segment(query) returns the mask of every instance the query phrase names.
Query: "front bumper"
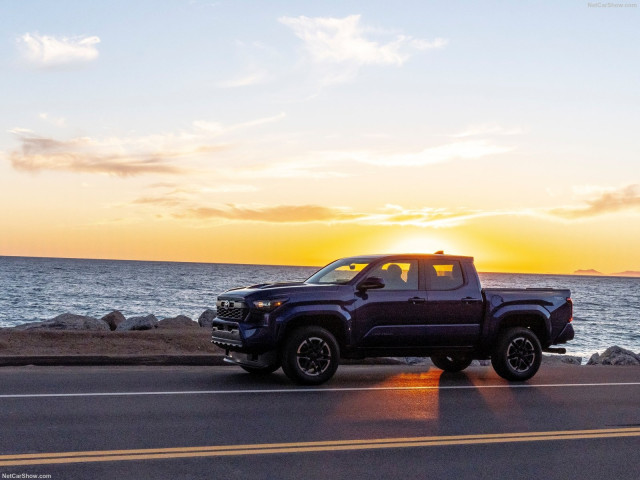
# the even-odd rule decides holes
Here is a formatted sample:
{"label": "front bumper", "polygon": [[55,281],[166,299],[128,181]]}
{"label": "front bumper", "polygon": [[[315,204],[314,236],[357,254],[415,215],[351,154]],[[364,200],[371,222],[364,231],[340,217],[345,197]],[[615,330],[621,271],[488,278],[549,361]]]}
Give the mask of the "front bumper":
{"label": "front bumper", "polygon": [[224,358],[224,362],[255,368],[263,368],[270,367],[278,363],[278,358],[277,351],[273,350],[260,354],[252,354],[230,351]]}
{"label": "front bumper", "polygon": [[212,343],[225,349],[234,348],[239,348],[243,347],[243,341],[240,332],[239,324],[236,322],[224,321],[216,319],[213,323],[212,328]]}
{"label": "front bumper", "polygon": [[211,342],[219,347],[229,351],[241,352],[253,354],[261,354],[276,349],[276,344],[275,337],[270,326],[244,322],[236,322],[216,317],[213,322],[212,327],[212,335]]}

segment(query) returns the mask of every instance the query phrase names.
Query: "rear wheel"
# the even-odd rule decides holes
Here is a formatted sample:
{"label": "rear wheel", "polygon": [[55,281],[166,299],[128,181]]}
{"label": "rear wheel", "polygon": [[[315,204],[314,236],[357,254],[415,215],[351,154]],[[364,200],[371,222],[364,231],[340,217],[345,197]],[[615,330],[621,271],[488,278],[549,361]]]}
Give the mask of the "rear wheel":
{"label": "rear wheel", "polygon": [[465,355],[457,354],[444,354],[442,355],[432,355],[431,360],[435,366],[445,371],[450,372],[458,372],[463,370],[469,366],[472,361],[471,357]]}
{"label": "rear wheel", "polygon": [[250,374],[258,376],[263,375],[267,375],[272,373],[276,371],[280,368],[280,364],[276,362],[276,364],[264,367],[253,367],[244,365],[240,365],[241,368]]}
{"label": "rear wheel", "polygon": [[281,359],[284,373],[293,381],[300,384],[315,385],[323,383],[330,379],[338,368],[339,360],[339,347],[335,338],[330,332],[323,328],[315,326],[308,326],[299,328],[291,332],[284,342]]}
{"label": "rear wheel", "polygon": [[530,330],[526,328],[516,327],[518,328],[511,328],[503,332],[498,339],[496,347],[491,359],[492,365],[496,372],[502,377],[511,381],[523,381],[533,377],[540,367],[542,356],[542,352],[540,343],[536,335]]}

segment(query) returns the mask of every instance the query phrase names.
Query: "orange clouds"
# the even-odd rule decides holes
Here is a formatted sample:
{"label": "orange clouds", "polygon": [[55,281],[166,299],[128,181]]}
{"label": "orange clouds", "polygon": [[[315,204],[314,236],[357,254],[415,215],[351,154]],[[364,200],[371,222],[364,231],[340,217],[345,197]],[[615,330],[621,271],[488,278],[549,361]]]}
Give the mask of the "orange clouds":
{"label": "orange clouds", "polygon": [[613,213],[623,211],[640,209],[640,185],[634,184],[612,191],[603,193],[599,196],[591,200],[588,200],[586,206],[556,208],[550,211],[551,214],[565,218],[571,219],[575,219],[591,217],[608,213]]}

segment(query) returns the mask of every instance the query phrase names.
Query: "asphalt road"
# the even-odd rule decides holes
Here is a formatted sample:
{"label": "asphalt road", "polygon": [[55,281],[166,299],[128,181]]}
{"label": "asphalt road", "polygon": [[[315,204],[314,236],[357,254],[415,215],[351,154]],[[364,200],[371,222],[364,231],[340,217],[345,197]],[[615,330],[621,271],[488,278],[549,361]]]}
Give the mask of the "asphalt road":
{"label": "asphalt road", "polygon": [[342,366],[330,383],[313,389],[294,386],[280,372],[265,378],[255,378],[234,367],[6,367],[0,369],[0,478],[37,478],[38,474],[54,479],[144,478],[279,479],[333,478],[568,479],[640,479],[640,367],[545,367],[527,384],[508,384],[487,367],[473,367],[460,374],[446,374],[435,368],[412,366]]}

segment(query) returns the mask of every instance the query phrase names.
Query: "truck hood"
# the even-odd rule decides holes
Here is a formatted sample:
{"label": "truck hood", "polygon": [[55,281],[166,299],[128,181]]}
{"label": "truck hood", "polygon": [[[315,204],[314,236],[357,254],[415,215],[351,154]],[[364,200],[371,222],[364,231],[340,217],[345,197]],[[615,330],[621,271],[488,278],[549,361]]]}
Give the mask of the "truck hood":
{"label": "truck hood", "polygon": [[300,282],[290,282],[288,283],[267,283],[231,289],[219,295],[218,299],[238,300],[250,297],[271,298],[294,295],[305,292],[313,291],[318,293],[325,292],[334,292],[341,286],[335,285],[323,285]]}

